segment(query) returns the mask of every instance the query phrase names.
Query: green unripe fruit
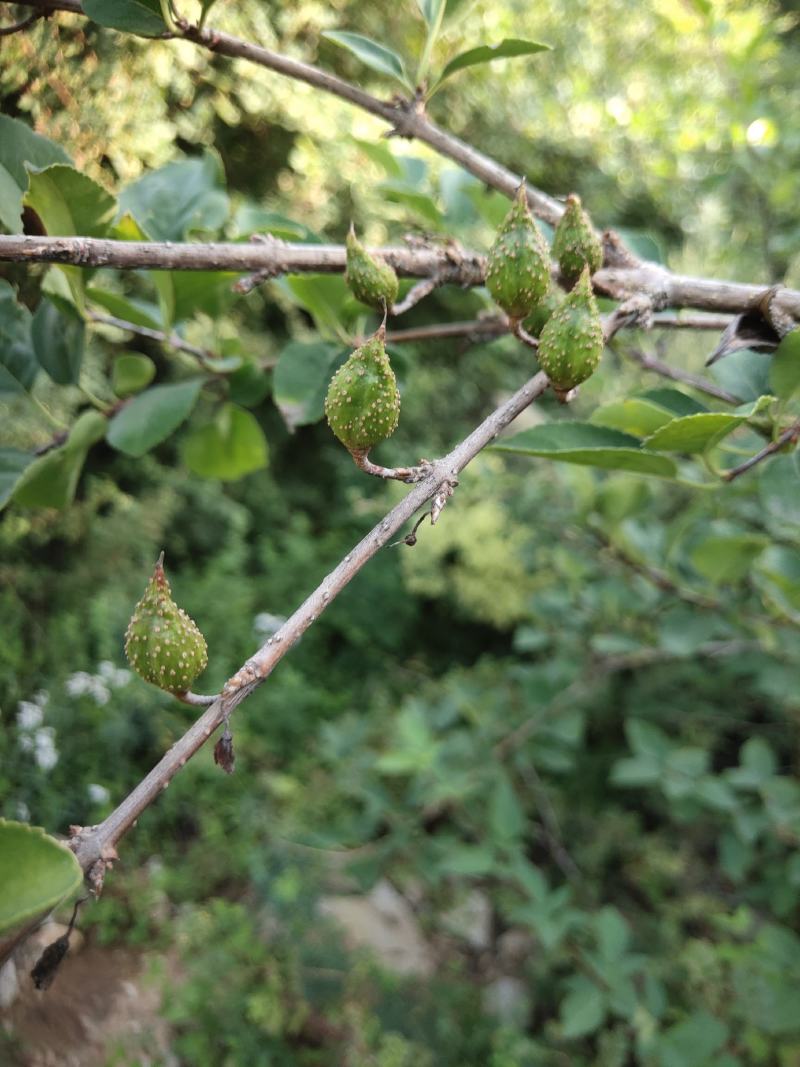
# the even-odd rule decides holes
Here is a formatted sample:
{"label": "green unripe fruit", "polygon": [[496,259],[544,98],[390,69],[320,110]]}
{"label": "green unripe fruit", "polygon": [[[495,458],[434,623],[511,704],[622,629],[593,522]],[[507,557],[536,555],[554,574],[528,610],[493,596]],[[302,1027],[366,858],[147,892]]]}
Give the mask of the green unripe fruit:
{"label": "green unripe fruit", "polygon": [[541,368],[548,376],[556,394],[562,399],[572,389],[590,377],[598,366],[604,345],[603,330],[596,302],[591,287],[588,266],[584,268],[577,285],[554,312],[544,327],[539,340],[538,359]]}
{"label": "green unripe fruit", "polygon": [[567,198],[565,210],[555,229],[553,244],[553,254],[558,263],[563,278],[568,287],[572,288],[581,276],[584,266],[588,266],[591,275],[602,266],[603,258],[602,246],[595,232],[588,214],[583,210],[579,197],[573,193]]}
{"label": "green unripe fruit", "polygon": [[178,694],[188,691],[193,681],[207,665],[207,647],[205,639],[192,619],[173,602],[169,584],[164,573],[162,552],[143,596],[135,608],[127,629],[125,647],[126,655],[133,670],[147,681],[167,691]]}
{"label": "green unripe fruit", "polygon": [[356,298],[361,302],[374,309],[382,312],[384,308],[391,309],[397,297],[399,284],[397,276],[393,268],[371,256],[356,238],[352,225],[346,240],[346,269],[345,280]]}
{"label": "green unripe fruit", "polygon": [[355,350],[332,378],[325,401],[325,412],[330,426],[336,436],[350,451],[365,454],[374,446],[391,435],[397,427],[400,407],[400,397],[395,377],[384,347],[385,329],[384,325],[363,345]]}
{"label": "green unripe fruit", "polygon": [[555,311],[559,307],[564,294],[558,287],[551,285],[544,297],[523,322],[523,328],[534,337],[540,337],[542,329]]}
{"label": "green unripe fruit", "polygon": [[550,286],[550,266],[547,246],[530,212],[523,182],[513,205],[501,226],[487,258],[486,286],[494,300],[512,320],[522,320],[542,300]]}

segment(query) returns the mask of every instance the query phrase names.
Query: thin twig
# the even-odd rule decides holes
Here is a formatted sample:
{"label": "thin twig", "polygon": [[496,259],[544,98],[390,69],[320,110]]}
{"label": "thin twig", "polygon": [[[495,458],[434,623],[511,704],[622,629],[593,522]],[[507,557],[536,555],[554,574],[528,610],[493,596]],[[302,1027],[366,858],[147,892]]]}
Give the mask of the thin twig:
{"label": "thin twig", "polygon": [[204,365],[213,365],[215,357],[213,353],[187,342],[174,331],[169,333],[130,322],[117,317],[88,310],[87,315],[90,320],[96,323],[110,326],[133,333],[138,336],[157,341],[177,350],[183,351],[195,357]]}
{"label": "thin twig", "polygon": [[617,350],[646,370],[650,371],[668,379],[686,384],[710,396],[730,404],[738,405],[740,400],[725,390],[706,379],[683,370],[671,366],[659,359],[649,355],[640,350],[627,346]]}
{"label": "thin twig", "polygon": [[157,765],[100,825],[76,830],[72,846],[83,868],[99,883],[102,874],[96,868],[114,859],[116,844],[218,727],[228,719],[237,706],[268,678],[279,661],[364,566],[425,503],[436,495],[445,481],[455,479],[460,471],[536,398],[544,392],[548,383],[546,376],[539,372],[493,412],[444,458],[431,464],[428,475],[410,489],[406,496],[343,559],[284,624],[226,684],[221,695],[168,751]]}
{"label": "thin twig", "polygon": [[743,463],[724,473],[723,477],[728,482],[732,481],[747,472],[767,458],[784,448],[788,444],[796,442],[800,436],[800,419],[783,432],[773,441]]}
{"label": "thin twig", "polygon": [[389,313],[395,317],[407,312],[438,287],[449,280],[444,272],[434,275],[415,284],[401,301],[393,305]]}

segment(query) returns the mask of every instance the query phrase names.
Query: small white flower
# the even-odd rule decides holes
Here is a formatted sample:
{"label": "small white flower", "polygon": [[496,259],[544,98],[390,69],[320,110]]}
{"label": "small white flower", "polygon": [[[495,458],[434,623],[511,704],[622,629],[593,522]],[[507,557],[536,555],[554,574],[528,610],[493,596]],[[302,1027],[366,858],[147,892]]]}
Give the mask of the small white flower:
{"label": "small white flower", "polygon": [[38,702],[22,701],[18,704],[17,719],[17,724],[20,730],[31,731],[39,727],[43,721],[43,712],[42,707]]}
{"label": "small white flower", "polygon": [[85,672],[79,671],[72,674],[66,681],[66,689],[70,696],[78,696],[83,695],[88,692],[92,681],[92,676]]}
{"label": "small white flower", "polygon": [[49,692],[46,690],[39,690],[34,694],[33,701],[41,708],[45,708],[49,702]]}
{"label": "small white flower", "polygon": [[51,770],[57,764],[59,757],[55,744],[55,730],[51,727],[42,727],[35,732],[34,739],[34,758],[38,766],[45,771]]}
{"label": "small white flower", "polygon": [[125,686],[129,683],[131,676],[131,672],[125,669],[116,667],[114,663],[110,661],[102,661],[98,667],[99,676],[112,688],[121,688]]}
{"label": "small white flower", "polygon": [[30,810],[27,804],[23,801],[17,801],[16,810],[17,819],[22,822],[30,822]]}
{"label": "small white flower", "polygon": [[107,803],[110,797],[110,793],[108,789],[102,785],[97,783],[89,783],[87,787],[87,792],[90,800],[94,803],[99,804],[103,804]]}

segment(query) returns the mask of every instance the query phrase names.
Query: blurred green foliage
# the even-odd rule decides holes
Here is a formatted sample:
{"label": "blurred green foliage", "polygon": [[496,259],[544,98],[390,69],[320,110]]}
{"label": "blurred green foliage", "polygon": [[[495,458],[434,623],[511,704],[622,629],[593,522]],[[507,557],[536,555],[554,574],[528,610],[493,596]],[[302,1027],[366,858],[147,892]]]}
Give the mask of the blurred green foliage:
{"label": "blurred green foliage", "polygon": [[[724,489],[692,490],[682,483],[492,452],[472,464],[435,530],[422,526],[416,547],[384,550],[346,590],[234,718],[237,772],[226,778],[201,751],[123,843],[124,861],[82,922],[98,945],[125,942],[151,954],[178,1063],[492,1067],[792,1067],[800,1062],[798,935],[800,811],[797,754],[800,587],[797,453],[780,455]],[[72,425],[90,395],[107,404],[138,389],[144,419],[109,430],[75,469],[74,502],[63,510],[10,505],[0,521],[0,814],[57,830],[102,819],[190,723],[193,712],[125,672],[121,646],[128,618],[162,547],[177,602],[201,625],[211,661],[197,688],[214,692],[403,491],[367,482],[320,422],[323,385],[370,319],[337,278],[283,278],[236,299],[225,274],[94,272],[90,279],[5,264],[0,274],[20,295],[12,321],[25,392],[2,394],[0,492],[16,482],[15,457],[51,441],[54,421]],[[515,36],[550,43],[552,51],[468,70],[444,84],[430,106],[433,117],[557,196],[578,191],[598,224],[618,227],[642,253],[682,270],[757,282],[798,281],[800,239],[794,202],[797,33],[792,5],[728,0],[525,4],[451,1],[432,69],[471,46]],[[119,199],[124,236],[245,238],[265,228],[290,240],[341,240],[352,217],[371,243],[417,231],[487,248],[506,201],[420,146],[382,140],[380,123],[306,87],[177,42],[130,39],[66,15],[3,42],[2,111],[64,146],[75,166]],[[391,353],[404,396],[400,430],[380,452],[391,462],[441,454],[529,373],[527,352],[504,340],[397,346]],[[214,5],[209,21],[388,93],[387,82],[321,36],[326,29],[359,32],[418,56],[426,27],[413,5],[248,2]],[[426,976],[398,976],[346,943],[319,903],[333,892],[365,892],[387,879],[408,898],[434,963]],[[676,403],[674,393],[629,400],[654,384],[616,350],[580,394],[575,418],[628,433]],[[95,323],[40,357],[22,304],[45,321],[84,301],[94,311],[177,332],[212,361]],[[743,351],[718,364],[719,383],[747,403],[773,391],[791,406],[792,374],[770,382],[767,357]],[[441,289],[407,315],[409,326],[473,317],[489,303],[484,293]],[[664,358],[697,371],[711,346],[705,335],[669,331]],[[169,435],[155,400],[201,375],[205,382]],[[764,444],[753,423],[725,438],[713,461],[728,467]],[[453,914],[477,898],[490,916],[484,941]],[[562,414],[549,397],[519,421],[529,433]],[[700,462],[680,460],[682,482],[704,478]],[[61,193],[50,184],[35,194],[45,211]],[[48,454],[74,470],[70,442]]]}

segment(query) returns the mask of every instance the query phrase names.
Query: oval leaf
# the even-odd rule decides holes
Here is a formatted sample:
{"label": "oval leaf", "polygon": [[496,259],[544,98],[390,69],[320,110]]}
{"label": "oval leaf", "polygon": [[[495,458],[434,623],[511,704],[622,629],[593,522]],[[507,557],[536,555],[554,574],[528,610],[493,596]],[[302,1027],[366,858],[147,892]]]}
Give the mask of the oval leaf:
{"label": "oval leaf", "polygon": [[774,394],[782,399],[789,399],[800,387],[800,329],[794,329],[783,338],[770,360],[769,379],[770,388]]}
{"label": "oval leaf", "polygon": [[99,25],[142,36],[154,37],[164,33],[167,28],[163,20],[159,0],[83,0],[83,9],[87,17]]}
{"label": "oval leaf", "polygon": [[10,448],[0,448],[0,509],[2,509],[11,497],[14,489],[25,469],[34,461],[34,457],[28,453]]}
{"label": "oval leaf", "polygon": [[583,465],[636,472],[670,478],[676,476],[677,468],[672,460],[644,450],[636,437],[614,430],[585,423],[565,422],[538,426],[525,431],[493,447],[494,450],[537,456]]}
{"label": "oval leaf", "polygon": [[201,378],[181,383],[156,386],[141,393],[113,417],[108,427],[107,440],[116,449],[134,457],[142,456],[173,433],[186,419],[194,407],[203,383]]}
{"label": "oval leaf", "polygon": [[550,45],[521,39],[507,38],[498,44],[493,46],[487,45],[479,46],[461,53],[448,62],[441,74],[436,84],[437,89],[445,80],[458,71],[470,66],[491,62],[497,59],[509,58],[532,54],[552,49]]}
{"label": "oval leaf", "polygon": [[352,52],[367,66],[376,71],[393,77],[408,90],[413,91],[413,87],[408,79],[402,58],[394,51],[360,34],[343,31],[328,31],[321,34],[324,38]]}
{"label": "oval leaf", "polygon": [[73,501],[82,468],[89,448],[103,437],[107,423],[106,418],[97,411],[84,411],[75,423],[65,444],[35,460],[27,467],[15,486],[12,496],[15,503],[23,507],[37,508],[46,507],[63,509]]}
{"label": "oval leaf", "polygon": [[432,27],[437,24],[441,17],[446,4],[446,0],[417,0],[417,4],[420,11],[428,26]]}
{"label": "oval leaf", "polygon": [[195,473],[203,477],[225,480],[234,480],[266,466],[268,457],[267,443],[260,425],[251,413],[231,404],[226,404],[220,410],[213,423],[198,428],[190,433],[184,442],[183,451],[184,463]]}
{"label": "oval leaf", "polygon": [[43,299],[33,316],[31,332],[33,347],[39,364],[56,384],[65,385],[78,383],[84,350],[85,330],[84,322],[77,313],[65,310],[71,305],[62,301],[63,313],[50,299]]}
{"label": "oval leaf", "polygon": [[38,365],[31,338],[31,315],[27,308],[17,302],[15,291],[9,283],[0,278],[0,394],[27,391],[32,386],[38,370]]}
{"label": "oval leaf", "polygon": [[768,398],[762,397],[755,402],[733,412],[705,412],[674,419],[647,437],[644,442],[647,447],[659,451],[672,451],[690,454],[703,453],[735,430],[769,402]]}
{"label": "oval leaf", "polygon": [[71,163],[70,158],[60,146],[31,130],[23,122],[0,114],[0,224],[11,233],[22,233],[22,206],[23,196],[28,183],[27,164],[37,167],[45,167],[54,163]]}
{"label": "oval leaf", "polygon": [[156,367],[154,363],[149,357],[137,354],[123,354],[115,360],[112,373],[112,386],[116,396],[125,397],[139,392],[151,383],[156,373]]}
{"label": "oval leaf", "polygon": [[83,875],[79,864],[73,852],[39,828],[20,823],[0,819],[0,933],[4,933],[27,920],[46,913],[81,885]]}

